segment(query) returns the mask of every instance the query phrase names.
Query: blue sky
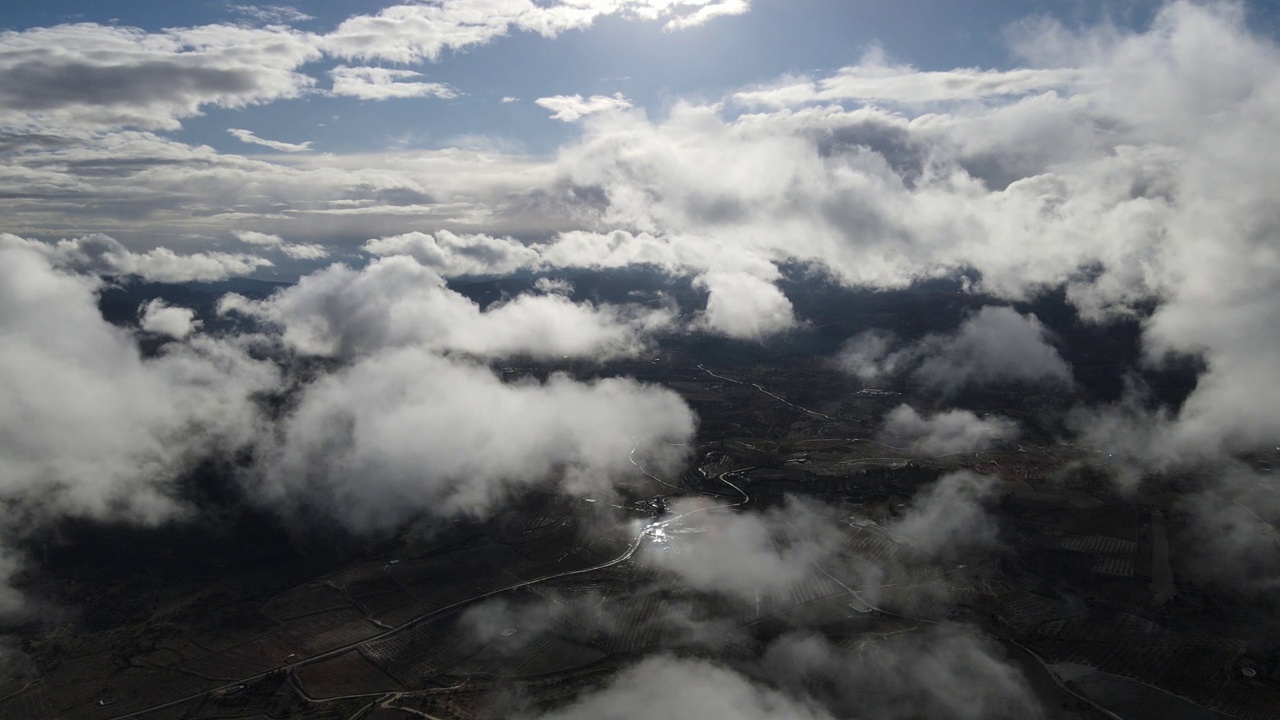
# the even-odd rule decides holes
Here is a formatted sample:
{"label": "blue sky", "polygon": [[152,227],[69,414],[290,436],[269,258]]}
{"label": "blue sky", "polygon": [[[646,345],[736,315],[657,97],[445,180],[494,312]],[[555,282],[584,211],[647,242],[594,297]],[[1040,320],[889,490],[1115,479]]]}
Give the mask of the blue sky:
{"label": "blue sky", "polygon": [[[599,16],[589,28],[567,31],[552,39],[518,29],[483,44],[443,53],[436,62],[375,62],[380,66],[421,72],[425,81],[444,83],[455,89],[459,96],[367,101],[314,93],[231,111],[207,107],[204,116],[188,118],[173,137],[242,153],[264,152],[266,148],[248,147],[223,132],[227,126],[246,128],[263,137],[294,143],[312,141],[316,150],[334,152],[483,145],[537,153],[551,152],[576,130],[549,118],[532,100],[553,95],[623,95],[653,114],[662,113],[676,98],[715,101],[732,90],[789,74],[825,74],[856,62],[872,47],[881,47],[890,59],[926,70],[962,67],[1005,68],[1018,64],[1005,39],[1009,25],[1046,15],[1073,27],[1108,22],[1127,29],[1145,26],[1162,3],[1145,0],[1122,2],[1033,0],[960,3],[937,0],[891,3],[868,0],[755,0],[748,13],[723,17],[683,31],[664,31],[664,20],[635,20],[613,15]],[[19,30],[68,22],[107,23],[156,31],[169,27],[251,21],[226,3],[120,3],[52,2],[11,4],[0,12],[0,27]],[[327,32],[352,15],[377,13],[386,2],[308,2],[292,6],[312,18],[291,21],[300,30]],[[1266,30],[1274,21],[1274,13],[1265,2],[1249,8],[1254,26]],[[342,62],[322,57],[302,68],[318,77]],[[502,97],[518,97],[518,102],[501,103]]]}

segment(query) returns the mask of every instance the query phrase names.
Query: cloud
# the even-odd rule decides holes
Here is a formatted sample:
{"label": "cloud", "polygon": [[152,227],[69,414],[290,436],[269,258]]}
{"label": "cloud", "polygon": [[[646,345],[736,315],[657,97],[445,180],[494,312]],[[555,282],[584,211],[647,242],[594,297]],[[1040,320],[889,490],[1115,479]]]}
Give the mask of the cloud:
{"label": "cloud", "polygon": [[194,318],[194,311],[188,308],[171,306],[158,298],[145,303],[140,309],[140,326],[144,331],[167,336],[179,340],[184,339],[200,328],[202,323]]}
{"label": "cloud", "polygon": [[797,720],[827,720],[833,717],[824,711],[781,692],[753,682],[739,674],[704,661],[661,656],[646,659],[622,672],[601,689],[588,693],[565,707],[541,716],[541,720],[638,720],[645,717],[713,717],[728,720],[770,720],[774,718],[793,718]]}
{"label": "cloud", "polygon": [[542,720],[573,720],[593,718],[628,720],[650,717],[713,717],[731,720],[767,720],[775,718],[818,720],[840,717],[857,717],[872,720],[904,720],[921,717],[977,720],[994,717],[1044,718],[1044,714],[1025,676],[996,644],[977,636],[970,627],[949,624],[859,641],[842,648],[817,635],[787,634],[768,645],[761,659],[737,663],[733,669],[695,658],[660,655],[647,658],[623,670],[602,687],[589,692],[564,707],[541,716]]}
{"label": "cloud", "polygon": [[744,105],[784,107],[852,100],[913,104],[974,101],[1003,96],[1020,96],[1059,89],[1070,91],[1086,74],[1075,68],[1021,68],[1005,71],[969,69],[924,72],[908,65],[888,65],[882,51],[877,49],[864,57],[859,65],[842,68],[835,75],[817,80],[797,79],[770,87],[738,92],[732,96],[735,101]]}
{"label": "cloud", "polygon": [[[1,543],[7,544],[58,518],[71,516],[149,525],[182,516],[187,510],[176,497],[175,480],[202,459],[233,453],[257,439],[263,422],[251,396],[278,386],[279,378],[274,366],[253,360],[235,346],[204,336],[165,345],[156,357],[142,358],[133,335],[104,321],[97,308],[98,279],[57,270],[46,255],[25,244],[0,244],[0,361],[0,384],[7,401],[0,405],[0,498],[3,502]],[[153,305],[145,314],[156,331],[180,330],[176,309]],[[0,590],[4,605],[13,606],[12,591]],[[1,551],[0,556],[14,561],[13,552]]]}
{"label": "cloud", "polygon": [[1280,518],[1280,503],[1273,488],[1272,475],[1233,463],[1219,470],[1205,487],[1180,500],[1177,509],[1190,518],[1188,541],[1177,552],[1185,558],[1185,572],[1239,595],[1272,596],[1280,584],[1280,548],[1275,539],[1275,524]]}
{"label": "cloud", "polygon": [[329,251],[325,248],[317,244],[288,244],[281,247],[281,251],[287,256],[294,259],[303,260],[319,260],[329,257]]}
{"label": "cloud", "polygon": [[64,239],[51,244],[0,233],[0,247],[25,247],[40,253],[56,266],[76,272],[115,276],[138,276],[149,281],[170,283],[219,280],[234,276],[248,275],[257,268],[271,266],[270,261],[252,255],[220,253],[198,253],[181,255],[163,247],[140,253],[130,251],[112,237],[99,234],[72,239]]}
{"label": "cloud", "polygon": [[313,142],[310,141],[296,144],[259,138],[252,131],[236,128],[228,128],[226,132],[244,143],[258,145],[282,152],[291,153],[309,151]]}
{"label": "cloud", "polygon": [[307,507],[334,517],[355,530],[386,530],[425,513],[435,517],[488,512],[513,489],[560,478],[571,471],[577,488],[606,492],[614,478],[632,471],[630,452],[650,467],[672,471],[685,459],[683,445],[694,433],[695,416],[674,392],[624,379],[606,379],[583,383],[555,374],[545,382],[505,383],[488,368],[414,347],[375,354],[323,378],[303,390],[291,415],[283,421],[279,444],[264,457],[256,490],[266,502],[279,507]]}
{"label": "cloud", "polygon": [[545,277],[540,277],[535,282],[534,287],[537,291],[548,294],[558,294],[566,296],[572,296],[575,287],[571,281],[563,279],[556,279]]}
{"label": "cloud", "polygon": [[703,5],[693,12],[673,18],[664,25],[664,30],[669,31],[681,30],[701,26],[714,18],[741,15],[750,11],[750,0],[720,0],[716,2],[710,2]]}
{"label": "cloud", "polygon": [[[370,15],[352,15],[327,34],[301,32],[285,25],[313,18],[288,5],[229,5],[230,10],[266,27],[226,24],[171,28],[152,33],[139,28],[83,23],[0,32],[0,73],[9,79],[0,90],[0,127],[31,132],[56,128],[92,132],[124,128],[176,130],[183,119],[199,115],[207,107],[240,108],[248,105],[299,97],[316,83],[299,68],[324,57],[409,63],[437,60],[445,49],[460,50],[521,30],[553,37],[568,30],[589,27],[598,16],[615,15],[640,19],[669,19],[668,29],[697,26],[715,17],[748,11],[746,0],[610,0],[600,3],[562,2],[544,6],[529,0],[508,0],[497,5],[483,0],[443,0],[439,3],[394,5]],[[421,75],[414,70],[341,66],[333,70],[333,93],[374,100],[396,97],[454,97],[457,91],[440,83],[406,82]]]}
{"label": "cloud", "polygon": [[501,98],[501,103],[507,104],[516,102],[520,99],[515,97],[509,96],[505,96]]}
{"label": "cloud", "polygon": [[0,73],[8,79],[0,88],[0,125],[9,128],[73,128],[93,131],[124,127],[174,130],[182,118],[198,115],[204,106],[237,107],[301,95],[314,81],[296,69],[321,55],[307,35],[280,27],[264,29],[216,25],[148,32],[139,29],[85,23],[0,32]]}
{"label": "cloud", "polygon": [[374,15],[360,15],[349,18],[321,39],[321,44],[326,52],[337,57],[407,63],[438,60],[444,51],[462,49],[485,44],[514,30],[538,33],[545,37],[554,37],[566,31],[589,27],[597,18],[610,15],[643,20],[668,19],[667,30],[698,26],[716,17],[747,12],[750,3],[743,0],[605,0],[601,2],[567,1],[537,4],[530,0],[510,0],[496,5],[482,0],[443,0],[429,5],[397,5],[384,8]]}
{"label": "cloud", "polygon": [[539,252],[511,238],[496,238],[481,234],[458,235],[443,229],[432,235],[419,232],[369,240],[362,246],[365,252],[382,257],[404,255],[412,257],[419,263],[434,270],[444,277],[471,275],[506,275],[520,269],[536,266],[539,261]]}
{"label": "cloud", "polygon": [[533,245],[544,267],[571,268],[620,268],[632,266],[651,266],[673,275],[713,273],[746,274],[770,280],[780,277],[777,267],[765,257],[734,243],[668,236],[658,236],[645,232],[633,233],[622,229],[607,233],[572,231],[560,233],[550,243]]}
{"label": "cloud", "polygon": [[853,338],[845,345],[837,359],[838,364],[867,382],[874,382],[909,368],[913,380],[930,390],[945,395],[952,395],[969,386],[987,386],[1016,384],[1069,386],[1072,375],[1069,367],[1054,347],[1048,343],[1047,331],[1034,315],[1021,315],[1011,308],[989,306],[968,317],[953,334],[933,334],[893,350],[894,337],[882,331],[869,331]]}
{"label": "cloud", "polygon": [[403,255],[378,259],[361,271],[338,264],[302,277],[298,283],[258,302],[233,295],[223,297],[220,312],[236,312],[259,318],[278,328],[285,346],[303,354],[350,359],[391,348],[415,347],[487,358],[526,356],[545,359],[567,357],[598,359],[637,354],[646,347],[649,335],[670,325],[674,318],[670,310],[577,304],[559,295],[524,295],[483,309],[466,297],[447,288],[443,279],[434,271]]}
{"label": "cloud", "polygon": [[816,635],[797,634],[782,637],[766,650],[759,674],[795,694],[809,697],[837,717],[858,717],[873,720],[905,720],[909,718],[955,718],[959,720],[978,720],[995,717],[1041,718],[1046,716],[1025,676],[998,644],[977,634],[975,628],[945,623],[882,638],[863,639],[842,647]]}
{"label": "cloud", "polygon": [[253,231],[239,231],[235,233],[238,240],[247,244],[266,247],[277,247],[285,244],[284,240],[278,235]]}
{"label": "cloud", "polygon": [[986,385],[1015,383],[1038,384],[1069,384],[1071,380],[1070,368],[1047,340],[1047,331],[1034,315],[1022,315],[1008,307],[986,307],[965,321],[953,336],[932,336],[922,341],[924,360],[914,372],[915,378],[930,387],[945,393],[954,392],[968,384]]}
{"label": "cloud", "polygon": [[846,372],[867,383],[876,383],[891,378],[910,357],[910,353],[897,353],[893,349],[898,340],[892,333],[882,330],[868,330],[857,335],[845,342],[835,360],[837,365]]}
{"label": "cloud", "polygon": [[883,442],[896,446],[904,446],[914,453],[926,456],[935,456],[984,450],[999,438],[1010,442],[1018,436],[1018,425],[1010,420],[998,417],[980,418],[970,411],[957,409],[938,413],[929,417],[921,416],[911,405],[903,404],[886,414],[880,436]]}
{"label": "cloud", "polygon": [[238,240],[245,243],[278,251],[290,258],[300,260],[320,260],[329,257],[329,251],[323,246],[312,243],[287,243],[281,236],[255,231],[240,231],[235,233]]}
{"label": "cloud", "polygon": [[988,549],[996,543],[997,533],[996,520],[986,512],[986,505],[994,498],[997,482],[995,478],[967,471],[958,471],[943,476],[938,481],[915,497],[903,516],[887,527],[888,532],[906,538],[912,546],[927,553],[951,556],[968,551]]}
{"label": "cloud", "polygon": [[695,278],[695,287],[706,289],[709,295],[706,308],[696,321],[695,326],[713,333],[737,339],[759,340],[794,328],[797,324],[791,303],[776,285],[747,273],[709,272]]}
{"label": "cloud", "polygon": [[233,5],[228,6],[231,11],[256,22],[267,24],[282,24],[302,22],[314,19],[314,17],[303,12],[294,7],[285,5]]}
{"label": "cloud", "polygon": [[[784,506],[760,512],[716,512],[714,508],[725,503],[701,498],[683,498],[672,502],[669,513],[673,516],[690,515],[667,531],[674,540],[644,546],[642,561],[679,580],[681,586],[731,597],[746,603],[754,603],[764,593],[786,590],[819,574],[819,567],[834,558],[844,537],[840,520],[831,509],[798,498],[789,498]],[[682,529],[697,528],[693,534]]]}
{"label": "cloud", "polygon": [[92,138],[70,138],[39,153],[19,153],[0,167],[0,192],[9,197],[8,225],[13,228],[38,228],[40,237],[64,237],[106,232],[136,250],[152,246],[156,237],[231,235],[246,228],[286,236],[306,244],[341,245],[354,251],[364,239],[401,234],[427,226],[471,235],[481,223],[495,236],[534,231],[545,237],[566,225],[554,215],[565,206],[546,201],[554,176],[551,167],[527,157],[501,155],[491,150],[411,150],[365,155],[341,155],[314,153],[238,155],[219,154],[208,146],[190,146],[149,133],[119,132]]}
{"label": "cloud", "polygon": [[434,97],[444,99],[455,99],[459,94],[447,84],[428,82],[417,82],[412,80],[423,77],[422,73],[409,70],[402,70],[377,67],[351,67],[343,65],[330,71],[333,81],[331,92],[335,95],[355,97],[364,100],[383,100],[399,98]]}
{"label": "cloud", "polygon": [[620,93],[616,93],[612,96],[595,95],[585,99],[580,95],[576,94],[571,96],[561,95],[539,98],[535,100],[535,104],[552,111],[551,118],[565,122],[574,122],[588,115],[609,111],[625,109],[632,107],[632,102]]}

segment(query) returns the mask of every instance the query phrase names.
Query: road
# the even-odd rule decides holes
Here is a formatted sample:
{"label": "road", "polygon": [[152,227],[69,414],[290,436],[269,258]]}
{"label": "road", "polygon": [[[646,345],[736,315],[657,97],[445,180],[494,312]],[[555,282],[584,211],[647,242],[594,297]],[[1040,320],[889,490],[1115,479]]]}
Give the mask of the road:
{"label": "road", "polygon": [[795,404],[767,390],[759,384],[753,383],[749,383],[732,378],[716,374],[703,366],[701,363],[696,366],[709,375],[716,378],[741,385],[753,387],[759,391],[792,408],[809,414],[829,420],[834,420],[838,419],[821,413]]}
{"label": "road", "polygon": [[[627,549],[616,558],[584,569],[566,571],[516,583],[479,594],[438,609],[378,634],[295,662],[279,666],[257,674],[231,681],[223,685],[140,710],[110,717],[106,720],[125,720],[197,700],[210,694],[259,680],[275,672],[288,671],[335,657],[365,644],[430,621],[470,604],[498,595],[545,582],[607,569],[629,560],[640,548],[646,539],[670,525],[698,513],[741,506],[751,501],[749,495],[738,486],[726,479],[727,476],[745,472],[751,468],[723,473],[715,478],[743,496],[739,502],[699,508],[650,524],[641,529]],[[646,471],[632,458],[632,463],[649,477],[669,485]]]}

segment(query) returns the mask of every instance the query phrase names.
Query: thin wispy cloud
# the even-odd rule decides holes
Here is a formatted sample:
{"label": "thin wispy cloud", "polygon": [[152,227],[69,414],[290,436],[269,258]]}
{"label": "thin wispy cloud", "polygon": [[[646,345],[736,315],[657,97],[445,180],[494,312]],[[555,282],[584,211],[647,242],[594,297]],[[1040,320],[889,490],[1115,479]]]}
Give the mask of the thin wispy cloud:
{"label": "thin wispy cloud", "polygon": [[292,143],[267,139],[259,137],[250,130],[235,128],[228,128],[227,133],[247,144],[258,145],[282,152],[290,153],[307,151],[311,149],[312,142]]}

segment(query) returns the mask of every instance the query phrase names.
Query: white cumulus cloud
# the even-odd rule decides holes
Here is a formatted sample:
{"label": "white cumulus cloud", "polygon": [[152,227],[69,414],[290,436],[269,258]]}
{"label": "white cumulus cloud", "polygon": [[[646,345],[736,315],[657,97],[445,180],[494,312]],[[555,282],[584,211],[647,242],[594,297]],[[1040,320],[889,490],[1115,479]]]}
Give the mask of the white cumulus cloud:
{"label": "white cumulus cloud", "polygon": [[539,98],[534,103],[553,112],[551,118],[565,122],[574,122],[588,115],[609,111],[624,109],[632,107],[632,102],[619,92],[611,96],[597,95],[585,98],[579,94],[571,95],[561,95]]}
{"label": "white cumulus cloud", "polygon": [[424,75],[416,71],[375,67],[351,67],[343,65],[330,71],[333,83],[331,92],[335,95],[355,97],[364,100],[384,100],[398,98],[435,97],[448,100],[457,97],[457,92],[447,84],[417,81]]}

